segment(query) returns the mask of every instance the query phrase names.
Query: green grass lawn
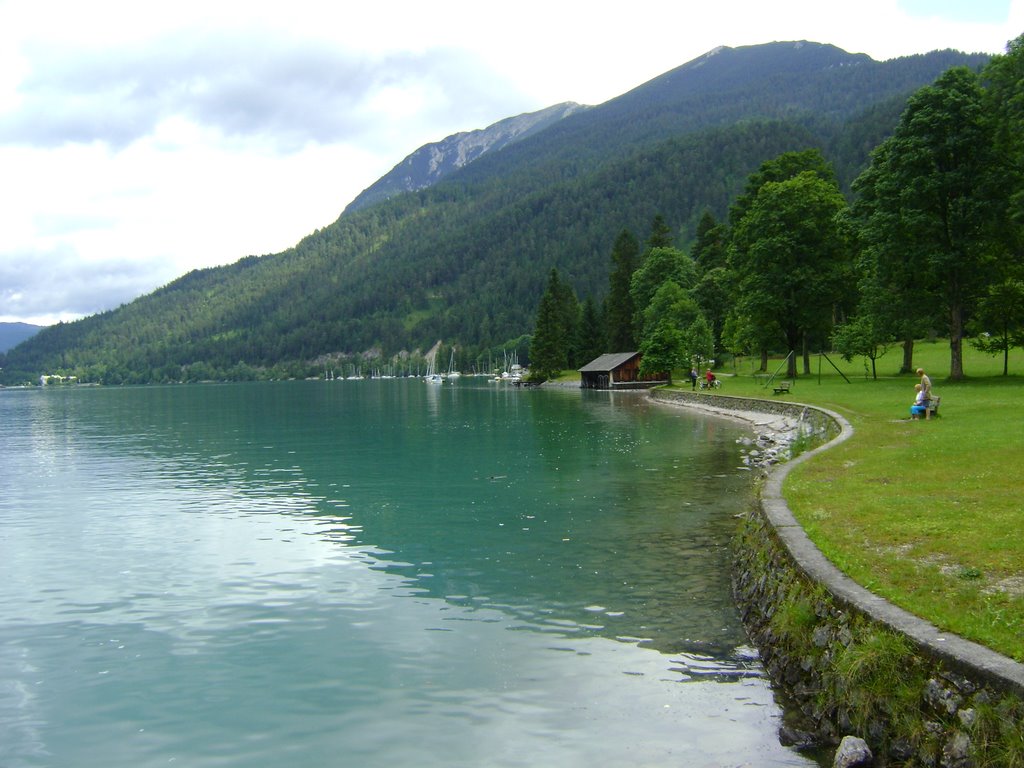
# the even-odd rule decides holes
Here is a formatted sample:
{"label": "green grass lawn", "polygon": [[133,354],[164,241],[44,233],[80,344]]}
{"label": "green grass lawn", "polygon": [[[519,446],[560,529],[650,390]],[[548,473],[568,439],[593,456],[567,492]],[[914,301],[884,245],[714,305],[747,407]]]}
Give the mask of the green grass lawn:
{"label": "green grass lawn", "polygon": [[[784,486],[784,496],[811,538],[835,564],[865,587],[940,626],[1024,662],[1024,352],[1016,349],[1010,358],[1010,377],[1002,376],[1002,359],[984,355],[964,345],[966,382],[949,383],[949,348],[945,341],[915,345],[915,366],[925,367],[942,402],[939,419],[912,421],[908,418],[917,377],[897,374],[903,351],[897,347],[878,363],[878,381],[867,377],[861,360],[846,363],[836,355],[830,358],[850,379],[848,384],[826,360],[812,357],[812,374],[798,376],[789,395],[775,395],[755,380],[751,360],[740,360],[723,367],[724,385],[720,393],[788,400],[824,406],[845,416],[855,428],[854,438],[793,469]],[[771,361],[769,373],[780,363]]]}

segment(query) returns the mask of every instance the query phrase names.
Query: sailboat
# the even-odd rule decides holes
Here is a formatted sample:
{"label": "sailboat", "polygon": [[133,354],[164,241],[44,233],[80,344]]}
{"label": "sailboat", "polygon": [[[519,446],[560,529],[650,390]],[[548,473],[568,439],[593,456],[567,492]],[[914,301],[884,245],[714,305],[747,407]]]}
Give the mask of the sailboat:
{"label": "sailboat", "polygon": [[455,367],[455,351],[453,347],[451,354],[451,357],[448,371],[446,376],[450,379],[458,378],[462,375]]}
{"label": "sailboat", "polygon": [[430,358],[428,365],[426,374],[424,378],[425,383],[430,384],[443,384],[443,379],[441,375],[436,372],[435,365],[436,355]]}

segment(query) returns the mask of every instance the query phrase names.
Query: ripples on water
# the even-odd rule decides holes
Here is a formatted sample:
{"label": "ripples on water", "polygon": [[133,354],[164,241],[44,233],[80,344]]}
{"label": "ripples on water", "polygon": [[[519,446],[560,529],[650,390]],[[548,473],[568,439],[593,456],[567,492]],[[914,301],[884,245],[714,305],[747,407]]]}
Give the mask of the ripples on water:
{"label": "ripples on water", "polygon": [[811,765],[775,740],[779,714],[730,603],[726,573],[731,515],[746,499],[748,479],[738,470],[734,427],[648,407],[640,399],[458,387],[437,392],[419,382],[304,382],[281,385],[1,392],[3,470],[0,474],[0,766],[235,766],[416,764],[428,766]]}

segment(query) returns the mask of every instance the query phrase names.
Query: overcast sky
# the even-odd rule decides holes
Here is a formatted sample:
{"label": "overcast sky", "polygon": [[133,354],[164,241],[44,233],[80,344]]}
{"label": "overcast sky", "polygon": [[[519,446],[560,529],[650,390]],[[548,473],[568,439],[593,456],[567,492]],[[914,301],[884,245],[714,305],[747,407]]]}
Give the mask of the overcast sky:
{"label": "overcast sky", "polygon": [[353,198],[421,145],[566,100],[597,105],[717,47],[803,39],[832,44],[880,60],[943,48],[997,53],[1024,31],[1024,0],[959,0],[757,1],[616,0],[520,0],[516,3],[395,1],[353,2],[202,0],[154,4],[129,0],[0,0],[0,320],[48,324],[114,308],[195,268],[231,263],[246,255],[278,252],[333,221]]}

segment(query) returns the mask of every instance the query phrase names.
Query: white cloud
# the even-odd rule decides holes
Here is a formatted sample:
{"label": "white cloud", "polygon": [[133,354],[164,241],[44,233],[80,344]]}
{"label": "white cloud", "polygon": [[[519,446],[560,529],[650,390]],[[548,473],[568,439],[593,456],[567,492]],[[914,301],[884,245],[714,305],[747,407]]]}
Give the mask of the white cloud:
{"label": "white cloud", "polygon": [[355,5],[293,0],[289,3],[188,0],[157,6],[119,0],[71,1],[0,0],[0,161],[5,181],[0,187],[0,320],[47,322],[118,305],[196,267],[228,263],[244,256],[280,251],[334,220],[347,203],[410,152],[427,142],[566,100],[599,104],[715,47],[800,39],[831,43],[881,59],[942,48],[996,52],[1024,29],[1024,0],[985,5],[969,18],[931,4],[921,13],[910,0],[867,0],[854,6],[795,0],[767,4],[748,0],[699,5],[668,0],[640,0],[628,7],[602,0],[487,5],[463,0],[430,4],[395,0]]}

